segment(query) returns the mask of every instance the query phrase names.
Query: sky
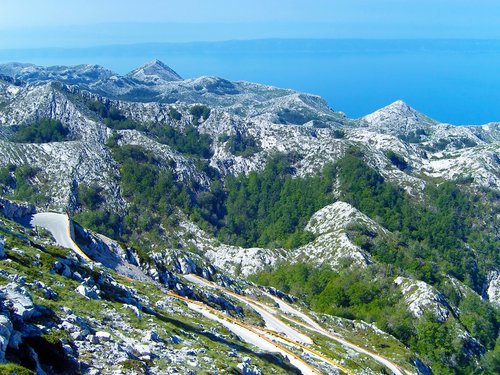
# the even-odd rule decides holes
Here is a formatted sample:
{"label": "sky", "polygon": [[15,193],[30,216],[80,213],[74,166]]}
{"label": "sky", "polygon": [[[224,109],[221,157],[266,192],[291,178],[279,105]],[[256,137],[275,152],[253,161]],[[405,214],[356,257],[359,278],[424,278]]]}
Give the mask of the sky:
{"label": "sky", "polygon": [[500,38],[500,28],[497,23],[500,18],[500,1],[496,0],[282,0],[256,0],[248,1],[226,0],[118,0],[89,0],[81,1],[59,0],[2,0],[0,16],[0,49],[59,47],[88,47],[102,45],[153,42],[179,42],[274,38]]}

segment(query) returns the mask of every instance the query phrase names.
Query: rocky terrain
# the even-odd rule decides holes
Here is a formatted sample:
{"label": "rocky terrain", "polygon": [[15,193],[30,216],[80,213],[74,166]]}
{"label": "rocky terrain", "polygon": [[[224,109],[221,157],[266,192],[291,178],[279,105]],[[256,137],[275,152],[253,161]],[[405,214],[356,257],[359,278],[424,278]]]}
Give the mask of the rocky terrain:
{"label": "rocky terrain", "polygon": [[[238,293],[258,298],[273,307],[263,288],[248,282],[247,277],[260,272],[270,272],[280,265],[304,264],[337,272],[383,273],[402,310],[418,322],[434,319],[455,335],[467,359],[453,359],[445,368],[459,374],[462,361],[488,372],[481,358],[493,357],[500,319],[500,265],[498,261],[500,165],[500,123],[464,126],[437,123],[400,100],[357,120],[333,110],[318,96],[247,82],[231,82],[215,76],[184,80],[162,62],[154,60],[122,76],[96,65],[44,67],[17,63],[0,65],[0,254],[2,312],[0,316],[0,359],[42,373],[243,373],[290,373],[298,370],[287,356],[265,352],[169,293],[192,299],[248,324],[263,326],[262,316],[238,300],[186,280],[181,275],[193,273]],[[216,207],[228,203],[214,202],[209,210],[203,204],[217,196],[217,186],[228,195],[232,179],[264,173],[270,159],[276,155],[286,155],[292,181],[312,179],[332,166],[337,176],[328,188],[329,202],[315,208],[299,229],[305,233],[291,250],[280,241],[242,246],[233,240],[239,233],[222,234],[228,216],[216,217]],[[447,182],[472,201],[463,207],[485,206],[471,217],[455,213],[473,231],[458,241],[465,254],[449,257],[471,272],[465,276],[443,265],[435,279],[412,271],[403,261],[389,271],[378,270],[388,263],[380,248],[415,249],[432,241],[411,232],[403,239],[407,224],[391,224],[384,214],[350,195],[341,176],[354,174],[346,161],[351,156],[362,163],[360,169],[373,171],[380,186],[388,183],[403,200],[425,207]],[[270,289],[348,340],[390,359],[406,373],[439,373],[443,369],[432,368],[436,360],[408,340],[403,344],[371,323],[312,313],[312,307],[275,289]],[[31,228],[26,222],[33,213],[47,211],[68,213],[75,219],[73,239],[91,261],[59,247],[47,231]],[[315,349],[357,374],[383,373],[388,369],[373,359],[321,337]],[[124,169],[130,154],[146,173],[138,181],[152,174],[170,189],[163,197],[167,208],[137,195],[124,183],[132,172]],[[465,301],[478,301],[488,312],[495,338],[472,325]],[[54,139],[30,139],[44,121],[51,126],[61,125]],[[302,359],[322,374],[343,371],[308,355]],[[180,197],[183,203],[169,203]]]}

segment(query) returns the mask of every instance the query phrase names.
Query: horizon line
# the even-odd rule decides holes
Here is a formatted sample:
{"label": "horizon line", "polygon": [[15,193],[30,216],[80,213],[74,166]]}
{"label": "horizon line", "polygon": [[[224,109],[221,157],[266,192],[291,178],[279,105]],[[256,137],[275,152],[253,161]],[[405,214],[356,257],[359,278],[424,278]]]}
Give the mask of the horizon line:
{"label": "horizon line", "polygon": [[75,50],[84,50],[106,48],[136,47],[143,46],[157,46],[162,45],[167,46],[210,45],[232,43],[261,42],[278,42],[282,41],[295,42],[331,42],[340,41],[373,42],[481,42],[485,43],[489,42],[500,43],[500,37],[495,38],[445,37],[447,38],[438,37],[434,38],[430,37],[406,37],[402,38],[372,37],[299,37],[270,37],[268,38],[252,38],[232,39],[210,40],[174,41],[154,41],[131,43],[120,43],[98,44],[87,46],[78,46],[74,47],[68,46],[21,47],[19,48],[4,48],[0,47],[0,51],[4,52],[17,51],[33,51],[50,50],[54,51]]}

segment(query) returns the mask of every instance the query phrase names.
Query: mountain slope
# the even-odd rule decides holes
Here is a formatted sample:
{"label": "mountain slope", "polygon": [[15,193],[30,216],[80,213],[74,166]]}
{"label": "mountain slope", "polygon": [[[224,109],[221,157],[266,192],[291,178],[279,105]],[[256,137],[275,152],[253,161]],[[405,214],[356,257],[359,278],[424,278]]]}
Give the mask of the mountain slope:
{"label": "mountain slope", "polygon": [[[11,201],[30,201],[41,211],[49,209],[69,213],[81,226],[75,225],[76,240],[88,255],[105,266],[92,273],[92,267],[64,260],[68,266],[92,275],[113,273],[107,267],[131,277],[130,267],[140,269],[140,289],[133,293],[141,300],[142,314],[149,314],[160,293],[169,289],[240,316],[245,307],[186,285],[177,274],[192,272],[242,293],[253,285],[245,282],[246,277],[295,295],[308,304],[308,309],[349,319],[363,319],[376,326],[322,316],[322,320],[370,331],[365,347],[390,338],[380,328],[394,336],[401,343],[379,351],[404,367],[439,373],[466,373],[477,367],[492,373],[498,338],[499,213],[498,192],[500,188],[499,123],[465,127],[438,123],[399,101],[360,119],[350,119],[334,111],[318,96],[246,82],[232,82],[215,76],[185,80],[156,59],[123,77],[94,65],[43,68],[28,64],[0,65],[0,196],[0,208],[11,220],[19,206]],[[160,372],[167,357],[177,366],[174,340],[147,338],[147,344],[127,343],[118,327],[95,325],[89,312],[80,312],[93,328],[111,330],[112,340],[96,339],[104,352],[114,346],[150,345],[151,353],[121,348],[108,364],[125,363],[138,373],[146,366]],[[7,236],[8,257],[25,276],[30,276],[30,263],[16,251],[15,239],[28,235],[23,248],[30,260],[35,256],[37,236],[9,221],[4,227],[6,235],[14,229],[19,236]],[[338,354],[344,350],[322,337],[322,349],[359,372],[382,372],[378,365]],[[178,370],[223,370],[212,350],[206,357]],[[186,314],[193,322],[203,318],[168,299],[170,319]],[[182,340],[206,342],[215,338],[195,329],[182,335]],[[89,295],[110,285],[93,280],[94,284],[70,285]],[[291,370],[290,363],[273,360],[268,364],[275,372]],[[119,307],[108,305],[103,309],[127,322]],[[215,346],[225,353],[231,346],[223,328],[224,339]],[[307,358],[309,365],[331,374],[330,367]],[[73,343],[72,351],[90,353],[88,344]],[[263,357],[253,353],[251,362],[266,370]],[[253,312],[244,318],[246,322],[259,321]],[[270,289],[275,295],[290,299],[282,291]],[[91,354],[90,368],[100,367]],[[151,314],[159,331],[161,318]],[[140,318],[134,329],[146,329]],[[57,290],[73,295],[65,286]],[[43,281],[52,284],[56,282],[48,276]],[[83,372],[91,371],[79,360]],[[239,347],[237,357],[248,349]]]}

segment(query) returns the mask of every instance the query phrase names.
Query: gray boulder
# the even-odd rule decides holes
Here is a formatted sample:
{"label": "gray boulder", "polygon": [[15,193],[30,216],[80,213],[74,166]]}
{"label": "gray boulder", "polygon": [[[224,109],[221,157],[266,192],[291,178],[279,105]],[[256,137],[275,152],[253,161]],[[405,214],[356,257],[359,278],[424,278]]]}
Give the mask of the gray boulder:
{"label": "gray boulder", "polygon": [[5,300],[9,302],[12,307],[12,311],[13,315],[19,318],[24,321],[29,320],[32,316],[35,311],[35,308],[33,303],[32,298],[28,291],[24,288],[14,283],[10,283],[0,287],[0,297]]}
{"label": "gray boulder", "polygon": [[0,259],[3,259],[5,256],[5,240],[1,234],[0,236]]}
{"label": "gray boulder", "polygon": [[91,299],[99,299],[100,290],[95,286],[94,286],[90,288],[84,285],[79,285],[75,290],[75,291],[83,296],[88,298]]}
{"label": "gray boulder", "polygon": [[9,341],[13,331],[13,326],[11,320],[6,315],[0,314],[0,362],[3,362],[5,359],[5,352],[8,346]]}

